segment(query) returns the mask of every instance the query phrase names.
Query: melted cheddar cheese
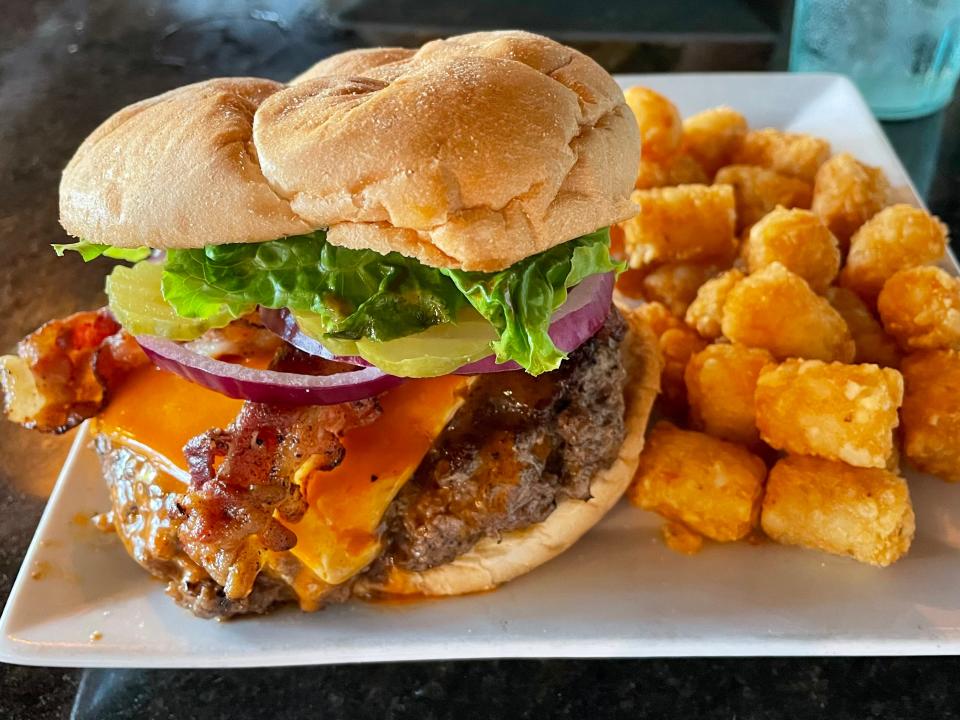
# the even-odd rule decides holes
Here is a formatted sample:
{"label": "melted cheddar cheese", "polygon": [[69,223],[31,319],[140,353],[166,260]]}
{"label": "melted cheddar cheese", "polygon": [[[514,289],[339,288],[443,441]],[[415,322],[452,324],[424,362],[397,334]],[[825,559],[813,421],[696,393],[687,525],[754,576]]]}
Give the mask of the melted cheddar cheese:
{"label": "melted cheddar cheese", "polygon": [[346,451],[344,461],[332,471],[317,471],[307,462],[295,476],[311,509],[298,523],[286,525],[298,536],[298,543],[290,552],[326,582],[339,585],[361,570],[380,553],[378,529],[384,514],[397,493],[411,476],[436,438],[463,402],[469,379],[457,376],[444,376],[436,378],[411,380],[381,396],[382,414],[373,424],[349,430],[342,440]]}
{"label": "melted cheddar cheese", "polygon": [[[393,498],[411,476],[439,434],[464,401],[469,380],[456,376],[410,380],[381,396],[382,414],[370,425],[351,429],[341,438],[346,451],[343,462],[331,471],[320,471],[309,458],[294,475],[310,508],[298,523],[284,523],[297,535],[297,544],[290,552],[324,583],[335,585],[345,582],[366,567],[380,552],[379,526]],[[150,366],[134,371],[118,390],[97,421],[97,430],[151,459],[175,481],[190,481],[181,447],[191,438],[213,427],[224,428],[234,420],[243,403],[194,384],[175,375]],[[295,588],[303,601],[309,601],[310,592],[301,592],[316,583],[303,577],[303,588]],[[261,561],[270,564],[269,552]]]}
{"label": "melted cheddar cheese", "polygon": [[234,420],[243,405],[243,401],[230,398],[186,380],[176,375],[148,365],[134,371],[121,384],[97,420],[97,430],[109,436],[115,441],[143,453],[173,475],[188,482],[187,467],[182,449],[188,440],[212,428],[224,428]]}

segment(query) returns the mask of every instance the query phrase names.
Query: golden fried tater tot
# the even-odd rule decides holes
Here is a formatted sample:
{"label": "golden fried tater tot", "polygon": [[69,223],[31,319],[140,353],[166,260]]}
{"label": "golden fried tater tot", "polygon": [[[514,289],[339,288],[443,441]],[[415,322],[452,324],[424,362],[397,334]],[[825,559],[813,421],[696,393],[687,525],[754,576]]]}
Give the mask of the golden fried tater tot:
{"label": "golden fried tater tot", "polygon": [[778,461],[770,472],[762,508],[761,521],[764,532],[775,541],[852,557],[858,561],[884,567],[902,557],[909,549],[915,530],[915,518],[906,481],[885,469],[866,469],[824,459],[791,455]]}
{"label": "golden fried tater tot", "polygon": [[749,228],[779,205],[788,208],[810,208],[813,187],[808,182],[764,168],[745,165],[729,165],[722,168],[716,173],[715,182],[719,184],[728,184],[734,187],[737,218],[736,225],[738,233]]}
{"label": "golden fried tater tot", "polygon": [[733,189],[728,186],[712,186],[692,184],[636,191],[631,196],[640,207],[639,214],[624,223],[625,243],[631,267],[644,268],[656,263],[682,261],[730,261],[736,252],[737,242],[734,234],[735,210]]}
{"label": "golden fried tater tot", "polygon": [[709,109],[689,117],[683,121],[683,143],[686,150],[711,177],[723,166],[729,164],[734,152],[739,146],[748,131],[747,121],[741,114],[728,107],[722,106]]}
{"label": "golden fried tater tot", "polygon": [[664,334],[668,329],[683,329],[684,325],[680,318],[672,314],[666,306],[657,302],[645,302],[634,309],[634,313],[644,320],[658,338]]}
{"label": "golden fried tater tot", "polygon": [[857,294],[847,288],[832,287],[827,290],[825,296],[846,322],[856,345],[855,363],[873,363],[884,367],[899,368],[901,356],[896,342],[889,336],[864,302]]}
{"label": "golden fried tater tot", "polygon": [[664,411],[676,417],[684,417],[687,412],[687,399],[684,375],[688,363],[691,357],[705,348],[708,343],[690,328],[682,324],[679,328],[668,329],[659,337],[659,348],[663,365],[661,377],[661,405]]}
{"label": "golden fried tater tot", "polygon": [[702,284],[698,290],[696,296],[687,309],[685,317],[686,323],[697,330],[702,337],[713,340],[719,338],[722,334],[721,324],[723,315],[723,307],[727,296],[731,289],[746,276],[737,268],[726,271]]}
{"label": "golden fried tater tot", "polygon": [[812,205],[812,210],[821,217],[836,237],[845,251],[854,232],[865,222],[885,207],[890,201],[891,187],[882,169],[859,163],[850,153],[842,153],[832,157],[819,168],[815,178]]}
{"label": "golden fried tater tot", "polygon": [[653,160],[645,157],[641,158],[637,179],[635,185],[636,189],[647,189],[685,184],[709,184],[710,178],[696,160],[686,153],[682,152],[662,160]]}
{"label": "golden fried tater tot", "polygon": [[843,461],[855,466],[884,468],[893,450],[893,431],[898,425],[898,410],[903,398],[903,379],[898,371],[873,365],[850,365],[812,360],[787,360],[779,365],[765,368],[760,372],[755,395],[756,419],[761,438],[773,447],[792,453]]}
{"label": "golden fried tater tot", "polygon": [[777,207],[754,224],[750,230],[743,251],[747,261],[749,272],[753,273],[774,262],[779,262],[788,269],[806,280],[814,291],[822,294],[834,280],[840,268],[840,254],[837,240],[818,216],[808,210]]}
{"label": "golden fried tater tot", "polygon": [[670,520],[676,521],[705,536],[721,542],[735,541],[747,535],[757,524],[766,466],[762,460],[742,447],[701,433],[681,430],[666,422],[659,422],[652,431],[641,454],[637,474],[628,493],[629,500],[641,508],[654,511]]}
{"label": "golden fried tater tot", "polygon": [[635,115],[640,131],[642,156],[652,159],[664,159],[677,152],[680,146],[682,137],[682,120],[674,104],[663,96],[648,88],[636,86],[628,89],[623,93],[627,104]]}
{"label": "golden fried tater tot", "polygon": [[877,301],[878,311],[886,331],[893,336],[905,351],[925,349],[960,349],[960,279],[935,266],[925,266],[898,271],[886,281]]}
{"label": "golden fried tater tot", "polygon": [[678,417],[684,417],[687,411],[686,390],[684,379],[684,372],[690,357],[706,347],[707,343],[662,304],[657,302],[646,302],[632,311],[649,326],[658,339],[658,350],[663,363],[661,371],[661,405],[665,411]]}
{"label": "golden fried tater tot", "polygon": [[871,307],[887,279],[899,270],[934,263],[940,260],[945,252],[947,232],[945,225],[924,210],[903,204],[898,204],[883,209],[860,227],[853,236],[845,265],[840,275],[840,284],[858,293]]}
{"label": "golden fried tater tot", "polygon": [[960,482],[960,352],[953,350],[922,351],[908,355],[902,363],[905,391],[902,413],[904,455],[920,470],[931,473],[947,481]]}
{"label": "golden fried tater tot", "polygon": [[694,426],[716,437],[750,446],[756,444],[759,439],[754,398],[758,376],[764,367],[775,363],[774,359],[766,350],[734,344],[716,344],[709,346],[691,358],[685,370],[685,380],[691,420]]}
{"label": "golden fried tater tot", "polygon": [[770,128],[749,131],[739,145],[733,155],[733,163],[759,166],[812,183],[819,168],[830,157],[830,145],[826,140],[805,134],[790,133]]}
{"label": "golden fried tater tot", "polygon": [[805,281],[775,261],[741,281],[728,292],[724,305],[721,328],[724,335],[732,341],[751,347],[765,348],[778,359],[793,357],[850,362],[855,356],[855,347],[850,331],[843,319],[826,299],[813,292]]}
{"label": "golden fried tater tot", "polygon": [[721,270],[717,265],[702,263],[679,262],[662,265],[646,274],[641,283],[644,299],[662,303],[668,307],[672,314],[682,318],[690,304],[697,295],[698,289]]}

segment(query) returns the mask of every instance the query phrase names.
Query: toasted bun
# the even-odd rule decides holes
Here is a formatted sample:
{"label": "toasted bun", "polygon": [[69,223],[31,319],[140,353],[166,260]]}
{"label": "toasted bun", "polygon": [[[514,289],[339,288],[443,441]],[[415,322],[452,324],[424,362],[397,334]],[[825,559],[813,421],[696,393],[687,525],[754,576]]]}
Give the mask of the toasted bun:
{"label": "toasted bun", "polygon": [[591,498],[586,501],[570,499],[561,502],[545,520],[528,528],[503,534],[500,539],[486,538],[450,563],[420,572],[393,569],[384,582],[374,582],[362,577],[353,589],[357,595],[390,594],[453,595],[488,590],[528,572],[565,551],[604,516],[622,496],[635,474],[652,405],[659,391],[661,365],[655,336],[643,320],[629,310],[621,309],[630,328],[622,347],[628,378],[625,390],[626,407],[625,414],[626,434],[617,458],[612,465],[594,478],[590,488]]}
{"label": "toasted bun", "polygon": [[580,53],[541,36],[520,32],[492,32],[465,35],[429,43],[415,52],[396,48],[354,51],[323,60],[284,88],[266,80],[222,79],[185,87],[120,111],[91,135],[65,170],[61,187],[61,221],[70,234],[118,246],[191,247],[234,242],[253,242],[327,227],[330,243],[382,252],[397,251],[434,266],[495,271],[560,243],[631,216],[636,210],[629,198],[639,161],[639,131],[616,83],[599,65]]}

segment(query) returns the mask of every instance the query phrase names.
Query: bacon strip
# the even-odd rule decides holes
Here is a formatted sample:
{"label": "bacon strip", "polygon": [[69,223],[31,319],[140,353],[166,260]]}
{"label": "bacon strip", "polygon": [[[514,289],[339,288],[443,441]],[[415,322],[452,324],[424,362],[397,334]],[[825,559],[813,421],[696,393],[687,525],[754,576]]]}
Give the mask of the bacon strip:
{"label": "bacon strip", "polygon": [[129,370],[147,362],[145,355],[130,335],[124,332],[105,307],[97,311],[78,312],[65,318],[49,321],[19,342],[16,356],[0,357],[0,377],[4,391],[6,416],[28,428],[46,432],[63,433],[98,413],[105,404],[111,391]]}
{"label": "bacon strip", "polygon": [[[296,470],[311,457],[320,469],[331,470],[343,460],[344,450],[339,437],[349,429],[370,423],[380,414],[376,398],[333,406],[284,406],[247,402],[228,429],[212,429],[190,440],[183,449],[193,481],[182,502],[188,517],[180,529],[180,540],[188,554],[224,586],[228,597],[241,597],[249,591],[259,569],[258,550],[285,551],[295,546],[296,536],[274,518],[274,512],[287,521],[299,520],[307,506],[292,478]],[[341,369],[339,365],[286,347],[274,358],[271,369],[323,375]]]}

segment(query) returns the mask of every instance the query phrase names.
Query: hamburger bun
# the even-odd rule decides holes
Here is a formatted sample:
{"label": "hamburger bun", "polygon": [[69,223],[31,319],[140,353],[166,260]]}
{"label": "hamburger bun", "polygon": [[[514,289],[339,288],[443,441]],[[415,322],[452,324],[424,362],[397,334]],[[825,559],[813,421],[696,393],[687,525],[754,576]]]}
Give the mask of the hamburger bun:
{"label": "hamburger bun", "polygon": [[354,586],[353,593],[360,596],[408,594],[434,596],[464,594],[489,590],[530,571],[565,551],[600,520],[619,500],[632,480],[637,468],[650,412],[660,388],[661,363],[655,336],[643,320],[629,310],[620,307],[629,329],[621,347],[627,378],[625,389],[625,436],[616,460],[609,468],[597,474],[590,487],[592,497],[586,501],[571,499],[563,500],[544,521],[523,529],[506,533],[499,538],[485,538],[452,562],[419,572],[393,568],[385,579],[377,581],[362,576]]}
{"label": "hamburger bun", "polygon": [[492,271],[502,269],[540,251],[634,215],[630,196],[639,160],[639,131],[615,81],[587,56],[541,36],[515,31],[476,33],[428,43],[415,52],[394,48],[354,51],[323,60],[287,86],[250,78],[211,80],[175,90],[119,111],[85,140],[65,170],[61,184],[61,222],[70,235],[121,247],[196,248],[214,244],[262,241],[326,227],[330,243],[385,253],[394,250],[432,266]]}

